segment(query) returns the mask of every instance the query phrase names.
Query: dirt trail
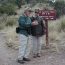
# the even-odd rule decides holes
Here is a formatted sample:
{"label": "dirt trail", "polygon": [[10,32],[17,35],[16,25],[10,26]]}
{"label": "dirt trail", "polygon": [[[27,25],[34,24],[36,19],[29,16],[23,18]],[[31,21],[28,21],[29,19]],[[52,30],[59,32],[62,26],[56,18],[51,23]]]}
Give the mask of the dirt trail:
{"label": "dirt trail", "polygon": [[[64,45],[63,44],[64,47],[60,46],[61,47],[63,48],[61,50],[60,48],[60,53],[49,51],[47,50],[49,49],[45,50],[44,48],[43,52],[42,57],[35,59],[33,58],[32,57],[30,62],[27,62],[23,65],[65,65],[65,49],[64,51],[65,47]],[[16,62],[17,54],[18,51],[16,50],[12,50],[14,49],[8,48],[5,44],[5,34],[4,33],[0,33],[0,65],[22,65]],[[65,42],[64,41],[64,43],[65,43]]]}
{"label": "dirt trail", "polygon": [[15,65],[17,64],[12,64],[14,60],[15,62],[15,60],[16,56],[15,58],[16,54],[16,51],[13,50],[7,47],[5,43],[5,34],[4,33],[0,33],[0,65]]}

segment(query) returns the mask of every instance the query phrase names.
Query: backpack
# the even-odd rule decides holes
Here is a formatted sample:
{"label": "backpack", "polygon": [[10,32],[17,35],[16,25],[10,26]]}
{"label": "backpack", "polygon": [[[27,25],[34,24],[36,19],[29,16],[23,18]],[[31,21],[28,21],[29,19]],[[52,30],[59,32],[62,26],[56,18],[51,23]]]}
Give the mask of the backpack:
{"label": "backpack", "polygon": [[19,33],[21,29],[19,26],[17,27],[16,28],[16,33]]}

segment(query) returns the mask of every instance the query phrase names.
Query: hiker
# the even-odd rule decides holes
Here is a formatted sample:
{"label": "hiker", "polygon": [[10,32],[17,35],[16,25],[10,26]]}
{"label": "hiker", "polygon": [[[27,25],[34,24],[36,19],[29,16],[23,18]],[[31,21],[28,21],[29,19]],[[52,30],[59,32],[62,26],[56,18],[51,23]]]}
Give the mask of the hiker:
{"label": "hiker", "polygon": [[40,17],[39,16],[37,12],[35,10],[35,17],[31,17],[31,21],[34,22],[34,21],[38,23],[38,25],[34,26],[31,27],[32,40],[33,46],[33,56],[34,58],[42,56],[41,55],[41,48],[42,42],[41,44],[42,37],[45,33],[45,27],[43,21],[44,20]]}
{"label": "hiker", "polygon": [[17,62],[22,64],[26,62],[24,61],[30,61],[29,57],[28,57],[30,52],[30,48],[28,46],[29,43],[28,42],[29,39],[28,39],[31,32],[31,26],[33,25],[37,25],[37,23],[33,22],[31,22],[31,20],[29,16],[30,16],[31,12],[31,10],[27,9],[26,9],[23,15],[19,17],[18,24],[19,22],[19,30],[17,30],[17,32],[19,35],[20,46],[19,47],[19,52]]}

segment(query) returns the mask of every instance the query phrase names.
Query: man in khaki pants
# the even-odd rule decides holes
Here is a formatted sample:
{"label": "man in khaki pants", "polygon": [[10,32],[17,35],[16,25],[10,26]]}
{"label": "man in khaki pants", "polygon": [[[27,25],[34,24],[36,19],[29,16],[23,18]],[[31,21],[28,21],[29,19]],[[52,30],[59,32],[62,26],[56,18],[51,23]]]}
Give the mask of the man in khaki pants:
{"label": "man in khaki pants", "polygon": [[20,16],[18,21],[20,29],[18,35],[19,33],[19,42],[20,40],[19,50],[17,62],[22,64],[26,62],[24,61],[30,61],[29,56],[28,58],[30,51],[30,49],[28,45],[29,45],[28,40],[29,42],[29,36],[31,33],[31,26],[36,25],[38,25],[34,22],[31,22],[31,20],[29,16],[30,16],[30,10],[28,9],[26,10],[25,10],[24,14],[21,16]]}

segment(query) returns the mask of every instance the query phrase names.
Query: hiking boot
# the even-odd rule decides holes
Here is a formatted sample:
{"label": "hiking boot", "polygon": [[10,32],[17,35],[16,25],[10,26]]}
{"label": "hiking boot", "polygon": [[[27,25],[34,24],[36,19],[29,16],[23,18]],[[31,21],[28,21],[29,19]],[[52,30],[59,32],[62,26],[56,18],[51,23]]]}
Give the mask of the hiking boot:
{"label": "hiking boot", "polygon": [[30,61],[30,59],[29,58],[25,58],[24,56],[23,60],[26,61]]}
{"label": "hiking boot", "polygon": [[21,64],[24,64],[26,62],[23,60],[19,60],[18,58],[17,62]]}
{"label": "hiking boot", "polygon": [[37,58],[37,54],[35,54],[34,53],[33,58]]}
{"label": "hiking boot", "polygon": [[41,54],[39,53],[37,53],[37,57],[41,57]]}

